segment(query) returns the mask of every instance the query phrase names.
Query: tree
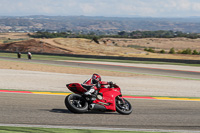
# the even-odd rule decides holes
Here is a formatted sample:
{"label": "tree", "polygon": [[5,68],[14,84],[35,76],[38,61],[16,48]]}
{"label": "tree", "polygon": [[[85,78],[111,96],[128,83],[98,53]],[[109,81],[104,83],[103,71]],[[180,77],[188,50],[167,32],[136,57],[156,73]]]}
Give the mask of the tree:
{"label": "tree", "polygon": [[122,32],[118,32],[118,35],[123,36],[127,34],[125,31],[120,31]]}
{"label": "tree", "polygon": [[99,44],[98,37],[96,36],[95,35],[92,39],[92,41],[97,42],[95,43]]}

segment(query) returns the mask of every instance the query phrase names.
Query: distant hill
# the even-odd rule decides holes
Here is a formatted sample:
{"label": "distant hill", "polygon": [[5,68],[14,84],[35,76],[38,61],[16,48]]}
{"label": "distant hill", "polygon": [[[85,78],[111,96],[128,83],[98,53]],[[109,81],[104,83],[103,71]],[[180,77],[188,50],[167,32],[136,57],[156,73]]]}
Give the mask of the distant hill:
{"label": "distant hill", "polygon": [[18,32],[33,32],[37,31],[64,32],[89,33],[93,32],[97,34],[115,34],[120,31],[134,31],[138,30],[145,31],[170,30],[176,31],[200,33],[200,17],[178,18],[139,18],[141,17],[134,18],[112,17],[99,17],[77,16],[22,16],[18,17],[14,16],[0,16],[0,32],[9,32],[13,31]]}
{"label": "distant hill", "polygon": [[[103,38],[99,40],[99,44],[94,42],[89,39],[77,38],[55,38],[49,39],[41,38],[39,39],[33,39],[4,43],[0,44],[0,51],[7,51],[18,52],[18,51],[26,53],[29,51],[34,54],[35,53],[47,53],[64,54],[68,54],[91,55],[111,56],[130,57],[134,57],[155,58],[159,58],[178,59],[199,60],[199,55],[185,54],[168,54],[171,48],[175,48],[175,51],[179,53],[189,48],[190,48],[192,53],[194,49],[200,53],[199,41],[200,39],[177,38],[150,38],[136,39],[114,38]],[[155,53],[145,51],[144,52],[145,48],[150,48],[156,51]],[[163,50],[166,52],[162,53],[159,51]],[[9,34],[11,33],[6,33]]]}

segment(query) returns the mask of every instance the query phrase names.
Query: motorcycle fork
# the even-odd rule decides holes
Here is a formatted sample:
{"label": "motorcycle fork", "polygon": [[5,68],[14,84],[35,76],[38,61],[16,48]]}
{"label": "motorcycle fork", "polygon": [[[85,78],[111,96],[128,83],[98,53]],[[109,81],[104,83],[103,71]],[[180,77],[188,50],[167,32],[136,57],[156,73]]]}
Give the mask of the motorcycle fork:
{"label": "motorcycle fork", "polygon": [[125,102],[123,98],[119,96],[117,96],[118,99],[122,101],[123,104],[125,104]]}

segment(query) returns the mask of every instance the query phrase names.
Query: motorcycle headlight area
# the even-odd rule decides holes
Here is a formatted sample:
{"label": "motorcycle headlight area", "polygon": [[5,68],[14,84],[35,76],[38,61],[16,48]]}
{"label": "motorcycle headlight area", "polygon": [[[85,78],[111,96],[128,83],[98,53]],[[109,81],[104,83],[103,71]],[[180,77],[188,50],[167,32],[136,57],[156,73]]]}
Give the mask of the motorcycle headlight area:
{"label": "motorcycle headlight area", "polygon": [[102,100],[103,98],[103,96],[98,94],[97,97],[97,99]]}

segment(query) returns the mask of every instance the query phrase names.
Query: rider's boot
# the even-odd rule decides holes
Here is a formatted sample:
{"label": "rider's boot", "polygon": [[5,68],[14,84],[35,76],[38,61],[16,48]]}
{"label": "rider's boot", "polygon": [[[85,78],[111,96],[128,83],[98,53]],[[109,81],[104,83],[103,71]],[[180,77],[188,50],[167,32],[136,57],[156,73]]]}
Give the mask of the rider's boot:
{"label": "rider's boot", "polygon": [[91,95],[93,95],[91,94],[95,92],[95,89],[92,87],[91,89],[84,93],[84,95],[88,95],[86,96]]}

